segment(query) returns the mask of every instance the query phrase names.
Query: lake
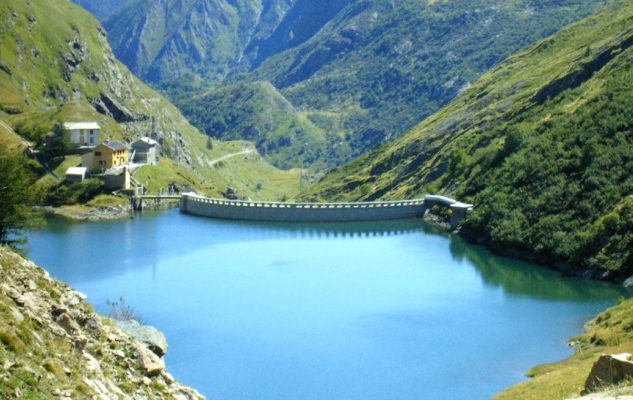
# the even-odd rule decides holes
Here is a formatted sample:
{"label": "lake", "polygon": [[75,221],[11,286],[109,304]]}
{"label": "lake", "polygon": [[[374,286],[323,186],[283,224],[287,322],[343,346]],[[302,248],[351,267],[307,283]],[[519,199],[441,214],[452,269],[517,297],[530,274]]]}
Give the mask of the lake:
{"label": "lake", "polygon": [[582,331],[583,323],[628,293],[613,285],[562,276],[552,270],[498,256],[419,221],[345,224],[267,224],[220,221],[185,215],[173,210],[116,222],[74,223],[52,217],[43,230],[31,232],[29,256],[53,275],[85,293],[100,313],[108,314],[107,301],[123,298],[149,323],[164,332],[168,340],[167,367],[176,378],[214,400],[301,400],[322,399],[355,400],[484,399],[524,379],[525,371],[537,364],[559,360],[572,354],[565,341]]}

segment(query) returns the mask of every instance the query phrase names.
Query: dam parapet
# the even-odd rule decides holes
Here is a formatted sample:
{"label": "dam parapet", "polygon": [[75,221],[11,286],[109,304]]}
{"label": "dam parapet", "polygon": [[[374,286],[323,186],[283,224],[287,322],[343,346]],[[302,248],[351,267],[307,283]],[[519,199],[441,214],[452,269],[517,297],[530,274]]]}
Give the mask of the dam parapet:
{"label": "dam parapet", "polygon": [[[213,218],[240,220],[277,222],[338,222],[371,221],[404,219],[421,218],[433,204],[449,207],[453,210],[451,224],[457,226],[473,206],[446,197],[429,195],[422,199],[393,201],[316,203],[306,202],[302,203],[216,199],[198,195],[194,193],[183,193],[180,199],[180,210],[185,213]],[[460,218],[453,218],[458,213]]]}

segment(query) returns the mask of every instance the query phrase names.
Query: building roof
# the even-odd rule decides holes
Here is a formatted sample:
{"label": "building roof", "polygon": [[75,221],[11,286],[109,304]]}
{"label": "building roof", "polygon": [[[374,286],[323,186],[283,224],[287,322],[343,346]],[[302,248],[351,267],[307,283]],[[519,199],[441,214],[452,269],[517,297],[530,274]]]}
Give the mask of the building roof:
{"label": "building roof", "polygon": [[87,171],[87,168],[85,167],[69,167],[66,171],[66,175],[85,175]]}
{"label": "building roof", "polygon": [[128,149],[127,145],[117,141],[107,141],[102,143],[102,145],[104,145],[115,151],[122,150],[126,150]]}
{"label": "building roof", "polygon": [[64,129],[69,130],[100,130],[101,128],[97,122],[67,122],[63,124]]}
{"label": "building roof", "polygon": [[141,138],[135,141],[132,145],[143,144],[150,146],[154,146],[158,144],[158,142],[148,137],[141,137]]}

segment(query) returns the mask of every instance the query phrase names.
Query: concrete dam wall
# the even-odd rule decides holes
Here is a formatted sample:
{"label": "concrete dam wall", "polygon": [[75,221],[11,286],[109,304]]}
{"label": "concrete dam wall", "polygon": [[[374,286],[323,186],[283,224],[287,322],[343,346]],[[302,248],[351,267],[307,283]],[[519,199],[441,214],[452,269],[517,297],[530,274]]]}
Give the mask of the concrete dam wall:
{"label": "concrete dam wall", "polygon": [[[362,202],[320,203],[294,203],[214,199],[190,193],[186,193],[181,196],[180,203],[181,211],[190,214],[214,218],[238,220],[284,222],[324,222],[369,221],[418,218],[424,216],[429,205],[426,199],[395,201]],[[461,215],[455,205],[473,206],[457,202],[451,199],[435,196],[431,204],[443,204]]]}

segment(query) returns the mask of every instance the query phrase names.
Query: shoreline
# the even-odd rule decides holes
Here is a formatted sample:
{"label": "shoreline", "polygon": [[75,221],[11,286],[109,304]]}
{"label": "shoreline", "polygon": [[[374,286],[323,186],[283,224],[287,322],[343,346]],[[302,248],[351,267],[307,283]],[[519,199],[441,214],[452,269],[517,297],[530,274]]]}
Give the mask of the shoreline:
{"label": "shoreline", "polygon": [[[567,263],[558,263],[545,260],[527,251],[514,248],[503,248],[492,242],[484,240],[480,237],[460,229],[452,230],[450,222],[444,216],[427,212],[421,220],[446,231],[447,233],[459,235],[470,243],[483,246],[495,254],[537,264],[560,272],[564,275],[568,276],[614,283],[627,288],[633,288],[633,275],[629,276],[613,271],[602,269],[575,269]],[[119,205],[107,206],[72,205],[59,207],[47,206],[35,207],[47,214],[79,222],[113,221],[134,218],[136,213],[130,205],[123,206]],[[152,210],[167,210],[179,207],[173,202],[160,202],[155,204],[150,202],[145,208]]]}
{"label": "shoreline", "polygon": [[60,207],[46,206],[36,207],[46,214],[65,218],[73,221],[84,222],[92,222],[118,220],[133,218],[131,207],[118,207],[120,206],[104,207],[76,206],[64,206]]}
{"label": "shoreline", "polygon": [[[459,231],[451,231],[449,225],[443,220],[441,216],[430,214],[432,215],[428,215],[423,219],[419,219],[419,222],[423,220],[431,225],[439,228],[447,233],[459,234]],[[514,387],[515,385],[509,387],[498,393],[498,395]],[[570,359],[576,355],[574,354],[567,358],[566,360]],[[551,269],[553,267],[547,266]],[[585,331],[577,333],[580,334]],[[533,368],[538,368],[537,366]],[[527,373],[529,371],[524,371]],[[600,310],[601,312],[604,310]],[[554,321],[551,323],[555,323]],[[82,220],[85,221],[87,220]]]}
{"label": "shoreline", "polygon": [[[152,348],[140,335],[138,339],[117,325],[116,321],[94,311],[92,305],[86,301],[86,296],[65,283],[51,277],[46,270],[7,247],[0,246],[0,273],[4,277],[0,289],[0,308],[2,340],[0,355],[3,360],[4,373],[0,375],[0,398],[17,398],[106,398],[129,399],[137,398],[154,399],[173,398],[193,400],[204,400],[203,396],[195,389],[179,383],[166,369],[163,353]],[[22,378],[27,375],[40,377],[35,381]],[[166,351],[167,343],[161,348]]]}
{"label": "shoreline", "polygon": [[628,275],[615,271],[600,268],[586,269],[577,269],[567,262],[556,262],[544,259],[526,250],[517,248],[506,248],[475,234],[461,230],[450,232],[457,234],[472,244],[483,246],[495,254],[498,255],[532,263],[560,272],[565,276],[587,279],[611,283],[627,288],[633,289],[633,275]]}

